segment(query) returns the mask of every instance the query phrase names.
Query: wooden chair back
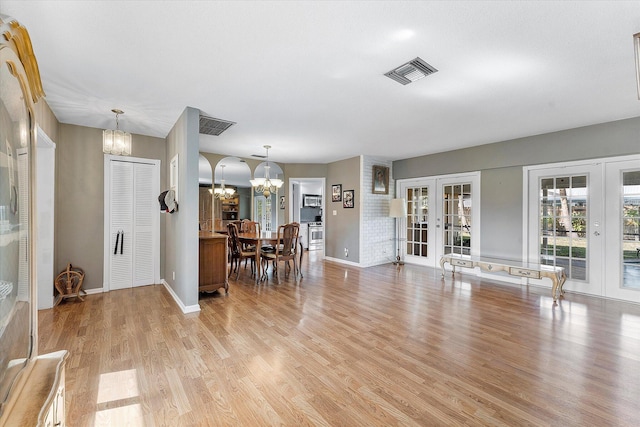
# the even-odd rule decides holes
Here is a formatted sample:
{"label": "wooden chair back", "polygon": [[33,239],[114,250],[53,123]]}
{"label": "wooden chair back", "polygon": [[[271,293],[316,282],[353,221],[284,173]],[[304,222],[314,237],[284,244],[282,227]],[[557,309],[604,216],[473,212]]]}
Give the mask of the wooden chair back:
{"label": "wooden chair back", "polygon": [[279,259],[291,259],[297,254],[297,250],[299,235],[299,223],[288,223],[290,224],[285,224],[278,227],[278,235],[280,244],[277,246],[276,257]]}
{"label": "wooden chair back", "polygon": [[242,232],[253,233],[260,233],[260,223],[258,222],[247,220],[243,220],[242,223]]}
{"label": "wooden chair back", "polygon": [[228,237],[229,235],[228,242],[229,248],[231,256],[238,256],[241,251],[241,245],[240,241],[238,237],[238,226],[234,222],[227,224]]}

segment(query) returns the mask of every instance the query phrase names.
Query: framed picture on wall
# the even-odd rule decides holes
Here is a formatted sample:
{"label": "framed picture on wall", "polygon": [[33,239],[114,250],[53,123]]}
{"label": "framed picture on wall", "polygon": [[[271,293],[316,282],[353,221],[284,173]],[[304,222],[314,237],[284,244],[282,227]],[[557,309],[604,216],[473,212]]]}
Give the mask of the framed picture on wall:
{"label": "framed picture on wall", "polygon": [[170,163],[169,172],[169,189],[174,191],[175,197],[175,202],[179,201],[178,192],[179,183],[178,185],[179,175],[179,159],[178,154],[175,154]]}
{"label": "framed picture on wall", "polygon": [[285,208],[285,196],[280,196],[279,201],[279,205],[281,210],[284,210]]}
{"label": "framed picture on wall", "polygon": [[337,185],[332,185],[332,202],[340,202],[342,199],[342,185],[340,184],[335,184]]}
{"label": "framed picture on wall", "polygon": [[343,208],[354,208],[354,190],[345,190],[343,193]]}
{"label": "framed picture on wall", "polygon": [[373,165],[373,194],[388,194],[389,190],[389,168],[384,166]]}

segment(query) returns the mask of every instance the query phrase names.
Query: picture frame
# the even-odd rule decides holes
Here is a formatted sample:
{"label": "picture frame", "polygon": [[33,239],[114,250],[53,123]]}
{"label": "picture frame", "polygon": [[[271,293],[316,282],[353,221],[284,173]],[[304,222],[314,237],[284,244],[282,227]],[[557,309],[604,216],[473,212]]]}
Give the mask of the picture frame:
{"label": "picture frame", "polygon": [[334,184],[336,185],[332,185],[332,202],[338,202],[342,201],[342,185],[340,184]]}
{"label": "picture frame", "polygon": [[280,196],[279,201],[279,206],[281,210],[284,210],[285,208],[285,196]]}
{"label": "picture frame", "polygon": [[373,182],[372,189],[373,194],[389,194],[389,168],[384,166],[374,165],[372,173],[373,178]]}
{"label": "picture frame", "polygon": [[176,155],[171,159],[169,169],[169,189],[174,191],[175,195],[175,202],[179,202],[179,191],[178,193],[179,185],[179,159],[178,154],[174,154]]}
{"label": "picture frame", "polygon": [[343,201],[343,208],[354,208],[354,203],[355,191],[353,190],[345,190],[342,195]]}

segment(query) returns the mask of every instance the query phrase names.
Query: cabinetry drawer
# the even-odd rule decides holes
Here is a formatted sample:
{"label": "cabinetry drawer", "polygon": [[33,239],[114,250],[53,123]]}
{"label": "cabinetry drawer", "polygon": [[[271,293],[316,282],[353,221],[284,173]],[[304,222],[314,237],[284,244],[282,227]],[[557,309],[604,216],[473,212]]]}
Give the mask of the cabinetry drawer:
{"label": "cabinetry drawer", "polygon": [[452,258],[451,260],[450,258],[450,263],[452,266],[469,267],[469,268],[473,267],[473,261],[462,259],[458,259]]}
{"label": "cabinetry drawer", "polygon": [[509,274],[514,276],[527,277],[532,278],[539,279],[541,278],[540,273],[539,271],[526,269],[515,267],[510,267],[509,270]]}

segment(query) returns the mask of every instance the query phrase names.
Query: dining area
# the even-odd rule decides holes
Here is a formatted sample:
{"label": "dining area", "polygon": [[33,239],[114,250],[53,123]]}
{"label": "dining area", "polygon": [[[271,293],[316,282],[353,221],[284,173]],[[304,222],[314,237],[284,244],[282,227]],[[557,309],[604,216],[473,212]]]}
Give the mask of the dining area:
{"label": "dining area", "polygon": [[248,275],[257,284],[271,280],[278,284],[282,283],[282,279],[290,277],[297,281],[304,278],[301,267],[304,254],[304,250],[300,237],[300,223],[294,222],[280,225],[276,231],[262,231],[258,222],[245,219],[229,222],[224,228],[210,231],[200,231],[199,236],[200,247],[199,292],[214,292],[222,288],[228,293],[230,280],[238,281],[241,276]]}
{"label": "dining area", "polygon": [[251,173],[247,160],[231,157],[207,159],[201,153],[199,187],[200,286],[200,292],[212,292],[224,287],[226,293],[229,288],[229,281],[249,281],[256,284],[264,282],[282,283],[283,279],[291,278],[297,281],[303,277],[301,266],[304,255],[307,224],[301,224],[300,215],[287,215],[285,197],[278,188],[262,187],[254,183],[255,177],[269,174],[282,175],[282,171],[277,164],[262,163],[255,165],[255,171]]}
{"label": "dining area", "polygon": [[[236,281],[242,269],[247,271],[247,263],[251,264],[250,271],[256,283],[268,280],[271,266],[271,277],[281,282],[282,274],[286,276],[293,274],[296,280],[303,277],[301,266],[304,253],[300,239],[300,223],[294,222],[280,225],[276,231],[261,231],[259,222],[247,220],[230,222],[227,226],[229,253],[229,278],[235,273]],[[280,269],[282,263],[282,273]],[[244,260],[244,266],[241,265]]]}

